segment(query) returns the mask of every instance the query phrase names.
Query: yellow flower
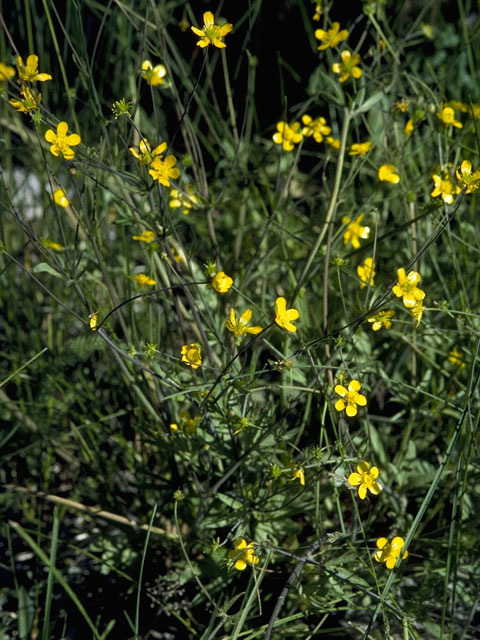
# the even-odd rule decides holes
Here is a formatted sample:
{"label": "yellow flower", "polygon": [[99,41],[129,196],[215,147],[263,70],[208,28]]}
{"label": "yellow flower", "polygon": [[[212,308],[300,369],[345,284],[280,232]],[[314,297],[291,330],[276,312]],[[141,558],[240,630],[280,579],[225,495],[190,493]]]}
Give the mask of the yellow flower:
{"label": "yellow flower", "polygon": [[89,315],[89,326],[92,331],[96,331],[98,326],[98,312],[94,312]]}
{"label": "yellow flower", "polygon": [[196,433],[197,427],[200,420],[200,416],[191,417],[189,410],[181,410],[179,413],[179,424],[175,423],[170,424],[170,429],[176,431],[183,430],[186,435],[192,435]]}
{"label": "yellow flower", "polygon": [[416,328],[418,327],[421,321],[425,307],[420,303],[422,302],[416,302],[416,303],[413,307],[409,309],[410,313],[414,320],[413,326]]}
{"label": "yellow flower", "polygon": [[331,136],[327,136],[325,140],[326,143],[330,145],[333,149],[338,150],[340,149],[341,141]]}
{"label": "yellow flower", "polygon": [[377,496],[382,490],[382,485],[376,480],[379,475],[379,471],[377,467],[370,467],[370,463],[363,461],[356,466],[357,471],[350,474],[348,478],[348,483],[353,486],[358,486],[358,494],[360,499],[364,500],[368,491]]}
{"label": "yellow flower", "polygon": [[156,239],[156,233],[150,230],[145,230],[140,235],[136,235],[132,236],[133,240],[142,242],[148,244],[152,242]]}
{"label": "yellow flower", "polygon": [[295,481],[293,480],[298,479],[300,483],[300,485],[304,486],[305,484],[305,473],[303,468],[302,467],[298,467],[298,468],[292,470],[292,476],[289,481]]}
{"label": "yellow flower", "polygon": [[59,206],[64,208],[69,206],[69,201],[63,189],[59,188],[57,189],[56,189],[53,195],[55,203]]}
{"label": "yellow flower", "polygon": [[198,204],[199,200],[197,196],[195,195],[193,187],[189,184],[185,188],[185,192],[180,191],[176,189],[172,189],[170,192],[170,200],[168,204],[172,208],[182,208],[183,214],[188,215],[194,205]]}
{"label": "yellow flower", "polygon": [[254,542],[247,543],[245,539],[242,538],[234,542],[235,550],[230,551],[228,554],[229,559],[235,560],[234,566],[236,570],[242,571],[249,565],[253,566],[259,563],[259,558],[254,551]]}
{"label": "yellow flower", "polygon": [[178,168],[174,167],[176,163],[176,158],[172,155],[168,155],[163,159],[163,153],[167,146],[165,142],[164,142],[153,151],[152,155],[155,156],[150,166],[149,174],[162,185],[169,187],[170,185],[170,179],[176,179],[180,176],[180,172]]}
{"label": "yellow flower", "polygon": [[129,278],[135,281],[141,286],[153,286],[157,284],[156,281],[145,274],[141,273],[133,276],[129,276]]}
{"label": "yellow flower", "polygon": [[357,274],[362,281],[360,284],[360,288],[364,288],[368,282],[368,286],[373,286],[376,273],[373,267],[373,257],[368,257],[364,260],[364,264],[357,266]]}
{"label": "yellow flower", "polygon": [[408,109],[409,103],[410,105],[410,100],[405,98],[403,98],[397,102],[395,106],[398,110],[404,113],[406,113]]}
{"label": "yellow flower", "polygon": [[322,0],[317,0],[315,10],[315,12],[312,19],[315,21],[319,21],[321,16],[322,10]]}
{"label": "yellow flower", "polygon": [[15,73],[15,69],[12,67],[2,62],[0,62],[0,82],[5,82],[9,80],[14,77]]}
{"label": "yellow flower", "polygon": [[41,94],[34,95],[30,88],[26,85],[22,85],[20,92],[23,97],[23,100],[10,99],[9,104],[18,111],[24,113],[28,113],[35,110],[39,108],[39,106],[41,99]]}
{"label": "yellow flower", "polygon": [[454,110],[450,107],[444,107],[441,112],[437,114],[441,121],[447,126],[453,125],[458,128],[462,128],[463,126],[461,122],[455,120],[454,114]]}
{"label": "yellow flower", "polygon": [[362,386],[358,380],[354,379],[349,382],[347,389],[341,385],[336,385],[334,390],[337,395],[342,396],[335,403],[335,409],[340,412],[346,409],[346,415],[353,418],[357,413],[357,405],[366,407],[367,401],[366,397],[358,393]]}
{"label": "yellow flower", "polygon": [[367,141],[363,143],[355,143],[351,145],[351,149],[349,153],[350,156],[361,155],[361,156],[365,155],[371,150],[371,146],[372,146],[370,141]]}
{"label": "yellow flower", "polygon": [[299,311],[294,308],[286,309],[286,299],[283,297],[278,297],[275,302],[275,322],[282,328],[283,328],[289,332],[297,332],[297,327],[291,322],[299,318]]}
{"label": "yellow flower", "polygon": [[414,128],[413,119],[410,118],[407,122],[405,126],[403,131],[405,135],[409,136],[412,135]]}
{"label": "yellow flower", "polygon": [[379,167],[378,173],[378,177],[380,181],[385,181],[389,182],[393,184],[398,184],[400,181],[400,175],[396,173],[397,169],[393,164],[386,164]]}
{"label": "yellow flower", "polygon": [[235,338],[240,338],[246,334],[251,334],[256,335],[262,331],[262,326],[257,326],[249,327],[248,325],[252,317],[252,310],[249,308],[244,311],[238,319],[234,307],[230,311],[229,318],[226,322],[225,325],[228,330],[233,333]]}
{"label": "yellow flower", "polygon": [[461,164],[456,171],[456,176],[459,182],[461,187],[466,187],[465,192],[466,194],[470,194],[478,188],[480,184],[480,169],[478,169],[472,173],[472,166],[469,160],[464,160]]}
{"label": "yellow flower", "polygon": [[211,284],[214,289],[219,293],[223,294],[227,292],[233,284],[233,279],[227,275],[223,271],[219,271],[213,278]]}
{"label": "yellow flower", "polygon": [[449,175],[447,174],[443,177],[439,175],[434,174],[432,176],[435,186],[434,190],[429,194],[433,197],[441,196],[443,201],[447,204],[452,204],[454,200],[454,195],[460,193],[461,189],[458,185],[454,185]]}
{"label": "yellow flower", "polygon": [[34,55],[29,55],[24,66],[23,60],[19,55],[17,58],[17,68],[20,79],[25,82],[44,82],[52,79],[52,75],[45,73],[38,73],[38,56]]}
{"label": "yellow flower", "polygon": [[181,361],[187,365],[195,369],[199,368],[202,363],[201,352],[201,347],[196,343],[192,343],[187,345],[183,345],[181,349]]}
{"label": "yellow flower", "polygon": [[28,113],[32,111],[37,110],[41,101],[41,94],[35,95],[28,86],[22,84],[20,92],[24,99],[20,100],[10,99],[9,104],[18,111],[24,113]]}
{"label": "yellow flower", "polygon": [[418,288],[417,285],[421,278],[420,274],[415,271],[410,271],[407,276],[404,269],[400,267],[397,271],[398,277],[398,283],[392,287],[393,293],[398,297],[402,297],[404,306],[410,309],[413,309],[417,303],[423,300],[425,296],[425,292]]}
{"label": "yellow flower", "polygon": [[332,64],[332,71],[336,74],[340,74],[339,80],[341,84],[352,76],[357,79],[361,77],[362,73],[362,69],[356,65],[360,62],[360,55],[358,54],[352,55],[348,49],[341,52],[342,62]]}
{"label": "yellow flower", "polygon": [[323,43],[318,47],[318,50],[324,50],[330,47],[336,47],[337,45],[348,37],[348,31],[344,29],[339,31],[341,25],[337,22],[333,22],[332,28],[327,31],[321,29],[317,29],[314,34],[316,39]]}
{"label": "yellow flower", "polygon": [[42,244],[46,247],[53,249],[56,251],[60,252],[62,249],[62,245],[56,242],[47,239],[42,241]]}
{"label": "yellow flower", "polygon": [[74,156],[74,152],[70,147],[79,145],[81,141],[80,135],[74,134],[67,135],[68,127],[67,122],[63,121],[57,125],[57,132],[55,133],[52,129],[48,129],[45,134],[45,138],[47,142],[51,143],[50,152],[55,156],[62,155],[67,160],[71,160]]}
{"label": "yellow flower", "polygon": [[345,216],[342,219],[342,223],[348,226],[343,236],[344,244],[351,243],[354,249],[358,249],[360,245],[359,239],[367,239],[369,236],[370,228],[366,226],[361,226],[360,222],[364,219],[364,214],[360,214],[353,222],[349,217]]}
{"label": "yellow flower", "polygon": [[392,324],[390,318],[395,314],[395,310],[385,310],[387,311],[382,311],[371,317],[367,318],[367,322],[372,323],[372,331],[379,331],[382,327],[387,330],[391,328]]}
{"label": "yellow flower", "polygon": [[211,44],[212,44],[218,48],[225,48],[226,46],[222,39],[233,30],[233,25],[229,23],[219,26],[214,24],[214,17],[212,12],[208,11],[203,14],[204,25],[202,30],[192,26],[191,29],[195,34],[201,38],[197,43],[197,46],[204,48]]}
{"label": "yellow flower", "polygon": [[448,356],[448,361],[453,364],[459,367],[460,368],[464,368],[466,367],[466,363],[464,361],[464,356],[459,350],[457,346],[455,345],[449,353]]}
{"label": "yellow flower", "polygon": [[302,139],[302,133],[300,129],[300,122],[294,122],[291,126],[287,123],[282,121],[277,123],[277,132],[273,136],[274,143],[281,144],[285,151],[291,151],[294,149],[294,145],[299,143]]}
{"label": "yellow flower", "polygon": [[[393,538],[392,542],[390,544],[387,538],[382,537],[377,539],[376,545],[379,550],[374,555],[375,560],[380,563],[385,562],[388,569],[393,569],[401,553],[404,543],[404,539],[398,536]],[[402,559],[407,558],[409,552],[405,551],[402,556]]]}
{"label": "yellow flower", "polygon": [[302,129],[302,135],[308,137],[313,136],[316,142],[320,143],[323,141],[323,137],[331,133],[331,127],[326,126],[326,122],[325,118],[321,117],[314,119],[306,114],[302,116],[302,121],[305,126]]}
{"label": "yellow flower", "polygon": [[149,165],[153,160],[157,156],[161,156],[167,147],[167,143],[165,141],[159,145],[151,152],[151,146],[148,140],[145,138],[140,141],[138,150],[133,147],[129,147],[129,151],[136,160],[142,165]]}
{"label": "yellow flower", "polygon": [[160,64],[153,66],[150,60],[143,60],[141,67],[141,76],[146,82],[152,86],[160,86],[164,83],[167,72],[165,65]]}

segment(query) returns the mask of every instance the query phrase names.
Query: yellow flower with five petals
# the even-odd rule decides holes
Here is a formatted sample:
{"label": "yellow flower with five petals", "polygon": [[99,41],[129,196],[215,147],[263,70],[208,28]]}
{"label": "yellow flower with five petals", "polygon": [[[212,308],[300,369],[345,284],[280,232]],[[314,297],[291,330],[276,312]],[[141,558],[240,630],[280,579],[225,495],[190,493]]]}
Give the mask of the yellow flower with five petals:
{"label": "yellow flower with five petals", "polygon": [[317,29],[314,34],[316,39],[322,43],[318,48],[318,50],[324,50],[331,47],[332,48],[337,46],[337,45],[348,37],[348,31],[344,29],[340,30],[340,26],[339,22],[332,22],[332,28],[326,31],[322,29]]}
{"label": "yellow flower with five petals", "polygon": [[392,324],[390,318],[395,314],[395,310],[386,310],[382,311],[366,319],[372,326],[372,331],[377,331],[384,327],[387,330],[391,328]]}
{"label": "yellow flower with five petals", "polygon": [[254,543],[252,542],[247,543],[245,539],[242,538],[234,542],[235,550],[230,551],[227,557],[231,560],[235,560],[234,566],[236,570],[243,571],[248,565],[253,566],[259,563],[259,558],[255,553]]}
{"label": "yellow flower with five petals", "polygon": [[478,169],[474,172],[472,172],[472,166],[470,161],[464,160],[461,164],[456,171],[456,176],[459,182],[461,187],[466,187],[465,192],[467,194],[469,194],[476,190],[480,185],[480,169]]}
{"label": "yellow flower with five petals", "polygon": [[295,122],[291,125],[282,121],[277,123],[277,132],[273,136],[274,143],[282,145],[283,149],[288,152],[293,150],[295,145],[302,141],[302,134],[300,122]]}
{"label": "yellow flower with five petals", "polygon": [[360,288],[364,288],[368,284],[369,286],[373,286],[376,273],[373,267],[373,257],[367,257],[364,261],[363,265],[357,266],[357,274],[361,280]]}
{"label": "yellow flower with five petals", "polygon": [[454,195],[460,193],[460,188],[458,185],[454,185],[448,173],[443,176],[435,174],[432,177],[435,186],[434,190],[429,194],[433,197],[441,196],[442,200],[447,204],[452,204],[454,200]]}
{"label": "yellow flower with five petals", "polygon": [[199,368],[202,363],[201,348],[199,344],[195,343],[191,343],[182,346],[181,351],[181,361],[188,366],[194,369]]}
{"label": "yellow flower with five petals", "polygon": [[74,152],[70,147],[79,145],[81,142],[81,137],[77,134],[73,134],[67,135],[68,130],[68,126],[67,122],[63,121],[57,125],[57,130],[56,132],[51,129],[48,129],[45,134],[45,140],[51,144],[50,151],[54,156],[59,156],[60,154],[67,160],[71,160],[75,156]]}
{"label": "yellow flower with five petals", "polygon": [[35,95],[30,88],[26,85],[22,84],[20,91],[20,93],[24,98],[21,100],[10,99],[9,104],[18,111],[24,113],[28,113],[37,110],[39,106],[41,99],[41,94],[39,93]]}
{"label": "yellow flower with five petals", "polygon": [[321,143],[325,137],[331,133],[331,128],[326,125],[326,118],[320,117],[313,119],[310,115],[306,114],[302,116],[302,121],[304,125],[301,132],[303,136],[308,137],[313,136],[316,142]]}
{"label": "yellow flower with five petals", "polygon": [[176,179],[180,176],[180,172],[178,168],[174,167],[176,163],[176,159],[173,155],[169,155],[163,158],[163,154],[167,147],[167,143],[164,142],[156,148],[153,153],[155,156],[150,165],[149,174],[163,186],[170,187],[170,179]]}
{"label": "yellow flower with five petals", "polygon": [[44,82],[52,79],[52,75],[45,73],[38,73],[38,56],[33,54],[28,56],[26,63],[24,65],[22,57],[17,56],[17,68],[20,79],[25,82]]}
{"label": "yellow flower with five petals", "polygon": [[203,13],[204,26],[202,30],[195,27],[191,26],[191,30],[202,39],[197,42],[197,46],[204,48],[211,44],[218,48],[225,48],[226,46],[222,39],[231,32],[233,28],[232,24],[228,23],[221,26],[215,25],[213,13],[209,11]]}
{"label": "yellow flower with five petals", "polygon": [[366,406],[367,400],[365,396],[357,392],[361,389],[361,384],[358,380],[354,379],[349,382],[347,389],[342,385],[336,385],[334,389],[336,394],[341,397],[335,402],[335,409],[340,412],[345,409],[347,417],[354,417],[357,413],[357,406]]}
{"label": "yellow flower with five petals", "polygon": [[359,54],[353,54],[348,50],[343,50],[341,53],[342,62],[337,62],[332,65],[332,71],[336,74],[340,74],[339,81],[342,83],[349,79],[351,76],[356,79],[360,78],[362,74],[362,69],[358,66],[357,66],[361,59]]}
{"label": "yellow flower with five petals", "polygon": [[412,270],[407,275],[404,268],[400,268],[397,270],[398,280],[397,284],[393,286],[392,290],[396,297],[402,297],[404,306],[410,309],[413,309],[417,303],[422,301],[425,296],[425,292],[417,287],[421,277],[419,273]]}
{"label": "yellow flower with five petals", "polygon": [[240,338],[244,335],[249,334],[256,335],[263,330],[261,326],[248,326],[253,314],[252,310],[248,308],[237,318],[236,312],[233,307],[230,311],[229,318],[225,324],[226,328],[232,333],[233,333],[235,338]]}
{"label": "yellow flower with five petals", "polygon": [[372,494],[377,495],[382,491],[382,485],[377,480],[379,473],[377,466],[370,467],[370,463],[363,461],[358,463],[356,467],[357,471],[350,474],[348,478],[348,482],[351,486],[358,487],[358,494],[360,499],[365,499],[368,490]]}
{"label": "yellow flower with five petals", "polygon": [[360,239],[366,239],[369,237],[370,229],[368,226],[363,226],[360,224],[364,217],[364,214],[359,214],[356,219],[352,221],[349,217],[345,216],[342,219],[342,223],[348,226],[343,235],[344,244],[351,243],[353,248],[356,249],[360,248]]}
{"label": "yellow flower with five petals", "polygon": [[152,86],[161,86],[165,82],[165,78],[167,73],[166,67],[164,65],[160,64],[153,66],[150,60],[143,60],[141,67],[141,76],[146,82]]}
{"label": "yellow flower with five petals", "polygon": [[384,181],[389,182],[393,184],[398,184],[400,181],[400,175],[396,173],[397,170],[394,164],[384,164],[379,167],[378,173],[378,177],[380,181]]}
{"label": "yellow flower with five petals", "polygon": [[[391,570],[393,569],[399,557],[404,546],[404,539],[398,536],[393,538],[392,542],[390,544],[387,538],[382,537],[377,539],[376,545],[379,550],[374,554],[375,560],[380,563],[385,562],[387,568]],[[408,558],[408,550],[403,552],[402,559]]]}
{"label": "yellow flower with five petals", "polygon": [[455,120],[454,109],[450,107],[444,107],[441,112],[437,114],[440,119],[447,127],[452,125],[457,128],[462,128],[463,126],[460,121]]}

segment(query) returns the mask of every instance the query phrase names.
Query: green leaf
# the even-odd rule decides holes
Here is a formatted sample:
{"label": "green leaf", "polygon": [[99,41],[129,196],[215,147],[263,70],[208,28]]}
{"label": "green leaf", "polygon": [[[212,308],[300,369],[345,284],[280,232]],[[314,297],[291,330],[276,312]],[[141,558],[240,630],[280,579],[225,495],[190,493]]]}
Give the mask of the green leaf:
{"label": "green leaf", "polygon": [[44,262],[42,262],[38,264],[33,268],[33,272],[36,273],[46,272],[56,277],[61,279],[65,279],[63,275],[61,274],[49,264]]}

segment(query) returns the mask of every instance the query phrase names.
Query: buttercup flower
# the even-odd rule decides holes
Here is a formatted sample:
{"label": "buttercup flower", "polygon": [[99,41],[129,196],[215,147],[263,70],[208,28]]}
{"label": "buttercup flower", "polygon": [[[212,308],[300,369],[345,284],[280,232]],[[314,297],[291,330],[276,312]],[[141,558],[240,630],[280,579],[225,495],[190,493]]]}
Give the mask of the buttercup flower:
{"label": "buttercup flower", "polygon": [[181,349],[181,361],[187,365],[195,369],[199,368],[202,363],[201,352],[201,348],[199,344],[196,343],[192,343],[187,345],[183,345]]}
{"label": "buttercup flower", "polygon": [[398,283],[393,286],[392,290],[395,295],[403,298],[403,304],[408,308],[412,308],[425,297],[425,292],[418,288],[417,285],[421,278],[420,273],[411,270],[407,276],[405,272],[405,269],[401,268],[397,270],[398,278]]}
{"label": "buttercup flower", "polygon": [[413,307],[409,309],[411,315],[414,320],[413,327],[417,329],[421,321],[425,307],[420,303],[422,302],[416,302],[416,303]]}
{"label": "buttercup flower", "polygon": [[303,467],[299,467],[295,469],[291,470],[292,476],[289,480],[294,481],[295,479],[299,479],[300,485],[304,486],[305,484],[305,473]]}
{"label": "buttercup flower", "polygon": [[42,243],[45,247],[53,249],[56,251],[60,252],[62,249],[62,245],[54,241],[47,239],[46,239],[42,241]]}
{"label": "buttercup flower", "polygon": [[44,82],[52,79],[52,75],[45,73],[38,73],[38,56],[34,55],[29,55],[24,66],[23,60],[19,55],[17,58],[17,68],[20,79],[25,82]]}
{"label": "buttercup flower", "polygon": [[315,21],[319,21],[321,16],[322,10],[322,0],[317,0],[315,10],[315,12],[312,18]]}
{"label": "buttercup flower", "polygon": [[94,312],[89,315],[89,326],[92,331],[96,331],[98,327],[98,312]]}
{"label": "buttercup flower", "polygon": [[407,122],[405,126],[403,131],[405,135],[409,136],[412,135],[414,128],[413,119],[410,118]]}
{"label": "buttercup flower", "polygon": [[170,190],[170,200],[168,204],[172,208],[181,208],[184,215],[188,215],[194,205],[198,204],[199,200],[197,196],[195,195],[193,187],[189,184],[185,188],[184,192],[174,189]]}
{"label": "buttercup flower", "polygon": [[234,542],[235,551],[234,549],[227,554],[229,559],[235,560],[234,568],[242,572],[245,569],[247,565],[253,566],[259,563],[259,558],[254,551],[254,542],[247,543],[245,539],[242,538]]}
{"label": "buttercup flower", "polygon": [[211,284],[214,289],[219,293],[223,294],[227,292],[233,284],[233,279],[227,275],[223,271],[219,271],[213,278]]}
{"label": "buttercup flower", "polygon": [[318,50],[324,50],[330,47],[335,47],[343,40],[347,39],[348,35],[348,31],[344,29],[339,31],[341,25],[337,22],[333,22],[332,28],[327,31],[321,29],[317,29],[314,34],[316,39],[317,39],[323,43],[318,47]]}
{"label": "buttercup flower", "polygon": [[341,385],[336,385],[334,390],[340,397],[335,403],[335,409],[340,412],[346,409],[346,415],[353,418],[357,413],[357,406],[366,406],[367,402],[366,397],[358,393],[362,386],[358,380],[354,379],[349,383],[347,388]]}
{"label": "buttercup flower", "polygon": [[214,17],[212,12],[208,11],[203,14],[204,26],[202,30],[192,26],[191,29],[195,34],[201,38],[197,43],[197,46],[204,48],[211,44],[212,44],[218,48],[225,48],[226,46],[222,39],[233,30],[233,25],[229,23],[219,26],[214,24]]}
{"label": "buttercup flower", "polygon": [[158,181],[161,184],[168,187],[170,186],[170,179],[176,179],[180,176],[180,172],[178,168],[174,167],[176,163],[176,159],[173,155],[169,155],[164,158],[162,154],[167,147],[166,141],[155,149],[153,153],[156,155],[151,163],[149,173],[153,179]]}
{"label": "buttercup flower", "polygon": [[383,326],[386,330],[391,329],[392,323],[389,319],[395,314],[395,310],[388,310],[382,311],[371,317],[367,318],[367,321],[372,324],[372,331],[379,331]]}
{"label": "buttercup flower", "polygon": [[362,281],[360,284],[361,289],[365,287],[367,283],[371,286],[373,286],[376,273],[373,267],[373,257],[367,257],[364,261],[363,265],[357,266],[357,274]]}
{"label": "buttercup flower", "polygon": [[15,69],[12,67],[2,62],[0,62],[0,82],[5,82],[9,80],[14,77],[15,73]]}
{"label": "buttercup flower", "polygon": [[332,71],[336,74],[340,74],[339,80],[341,84],[352,76],[357,79],[361,77],[362,73],[362,69],[356,65],[360,62],[360,55],[358,54],[352,55],[349,50],[343,50],[341,53],[342,62],[332,64]]}
{"label": "buttercup flower", "polygon": [[167,72],[165,65],[160,64],[153,66],[150,60],[143,60],[141,67],[141,74],[142,78],[146,80],[146,82],[152,86],[160,86],[164,83]]}
{"label": "buttercup flower", "polygon": [[358,249],[360,245],[359,239],[367,239],[369,236],[370,228],[360,224],[364,217],[364,214],[360,214],[353,222],[349,217],[345,216],[342,219],[342,223],[348,226],[343,236],[344,244],[351,243],[354,249]]}
{"label": "buttercup flower", "polygon": [[275,302],[275,321],[277,325],[283,328],[289,332],[297,332],[297,327],[291,322],[299,318],[299,311],[294,308],[286,309],[286,299],[283,297],[278,297]]}
{"label": "buttercup flower", "polygon": [[472,173],[472,166],[470,161],[464,160],[461,164],[456,171],[456,176],[459,182],[461,187],[466,187],[465,193],[470,194],[478,188],[480,184],[480,169],[478,169]]}
{"label": "buttercup flower", "polygon": [[200,420],[200,416],[192,417],[189,411],[184,409],[179,412],[179,424],[175,423],[170,423],[170,430],[175,431],[183,430],[186,435],[192,435],[196,433],[197,427]]}
{"label": "buttercup flower", "polygon": [[349,155],[351,156],[360,155],[362,156],[367,154],[371,149],[371,141],[367,141],[363,143],[356,143],[352,144],[350,150]]}
{"label": "buttercup flower", "polygon": [[320,143],[323,141],[324,137],[331,133],[331,127],[326,126],[326,122],[325,118],[321,117],[314,119],[306,114],[302,116],[302,121],[305,126],[302,129],[302,135],[308,137],[313,136],[316,142]]}
{"label": "buttercup flower", "polygon": [[142,165],[148,165],[152,162],[154,158],[163,154],[167,147],[167,143],[165,141],[159,145],[152,151],[151,146],[148,140],[145,138],[140,141],[138,150],[133,147],[129,147],[129,151],[136,160]]}
{"label": "buttercup flower", "polygon": [[326,143],[333,148],[333,149],[338,150],[340,149],[341,141],[331,136],[327,136],[325,140]]}
{"label": "buttercup flower", "polygon": [[[376,545],[379,550],[374,554],[375,560],[380,563],[385,562],[388,569],[392,570],[394,567],[401,553],[404,543],[404,539],[398,536],[393,538],[392,542],[390,544],[387,538],[382,537],[377,539]],[[402,559],[408,558],[408,550],[403,552]]]}
{"label": "buttercup flower", "polygon": [[67,122],[63,121],[58,124],[56,134],[52,129],[48,129],[45,134],[45,138],[47,142],[51,143],[50,152],[55,156],[59,156],[60,154],[67,160],[71,160],[74,156],[74,152],[70,147],[79,145],[81,141],[80,135],[74,134],[67,135],[68,127]]}
{"label": "buttercup flower", "polygon": [[141,286],[153,286],[157,284],[156,281],[152,278],[143,273],[138,274],[133,276],[129,276],[129,278],[135,281]]}
{"label": "buttercup flower", "polygon": [[378,173],[378,177],[380,181],[385,181],[389,182],[393,184],[398,184],[400,181],[400,175],[396,173],[397,169],[392,163],[387,165],[383,165],[379,167]]}
{"label": "buttercup flower", "polygon": [[57,205],[64,208],[69,206],[69,201],[63,189],[59,188],[57,189],[56,189],[53,195],[54,200]]}
{"label": "buttercup flower", "polygon": [[20,100],[10,99],[9,104],[18,111],[24,113],[28,113],[38,109],[41,99],[41,94],[35,95],[28,86],[22,85],[20,92],[24,99]]}
{"label": "buttercup flower", "polygon": [[252,310],[248,308],[237,318],[234,307],[230,311],[229,318],[226,322],[225,325],[228,330],[233,333],[235,338],[239,338],[247,334],[251,334],[256,335],[262,331],[262,326],[248,326],[252,316]]}
{"label": "buttercup flower", "polygon": [[156,233],[150,230],[145,230],[140,235],[136,235],[132,236],[133,240],[142,242],[148,244],[152,242],[156,239]]}
{"label": "buttercup flower", "polygon": [[451,107],[444,107],[441,112],[437,114],[440,119],[444,124],[448,126],[452,125],[458,128],[462,128],[463,126],[461,122],[455,120],[454,111]]}
{"label": "buttercup flower", "polygon": [[465,368],[466,364],[464,361],[464,356],[459,350],[456,344],[449,353],[448,356],[448,361],[452,364],[457,366],[460,368]]}
{"label": "buttercup flower", "polygon": [[360,499],[364,500],[367,494],[367,490],[371,492],[372,494],[377,495],[382,491],[382,485],[377,480],[379,473],[378,467],[373,466],[371,468],[369,462],[363,461],[356,466],[357,471],[350,474],[348,478],[348,483],[352,486],[358,486],[358,494]]}
{"label": "buttercup flower", "polygon": [[273,136],[273,141],[277,144],[281,144],[285,151],[291,151],[294,149],[294,145],[299,143],[302,139],[302,133],[300,130],[300,122],[294,122],[291,126],[287,123],[282,121],[277,123],[277,132]]}
{"label": "buttercup flower", "polygon": [[433,197],[441,196],[443,201],[447,204],[452,204],[454,200],[454,195],[460,193],[460,188],[458,185],[454,185],[449,175],[447,173],[442,179],[442,176],[434,174],[432,178],[434,181],[435,186],[434,190],[429,194]]}

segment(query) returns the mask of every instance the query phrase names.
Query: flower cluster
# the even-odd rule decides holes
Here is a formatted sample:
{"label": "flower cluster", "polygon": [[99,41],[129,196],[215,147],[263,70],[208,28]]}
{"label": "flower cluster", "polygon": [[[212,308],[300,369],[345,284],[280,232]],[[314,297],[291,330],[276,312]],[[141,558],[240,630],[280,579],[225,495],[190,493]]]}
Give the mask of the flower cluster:
{"label": "flower cluster", "polygon": [[168,155],[164,158],[164,154],[167,148],[167,143],[163,142],[157,146],[152,150],[149,141],[144,137],[139,143],[138,151],[135,147],[130,147],[129,150],[133,157],[143,166],[149,166],[149,174],[163,186],[170,187],[170,179],[177,179],[180,175],[179,169],[175,167],[176,159],[173,155]]}
{"label": "flower cluster", "polygon": [[[53,78],[50,74],[38,72],[38,56],[33,54],[28,56],[26,63],[24,63],[22,57],[17,56],[17,69],[19,77],[22,82],[20,92],[22,98],[18,100],[14,99],[9,100],[10,105],[19,112],[24,113],[30,113],[38,110],[42,95],[33,88],[32,83],[49,81]],[[0,69],[2,81],[12,78],[15,72],[13,68],[3,64]]]}

